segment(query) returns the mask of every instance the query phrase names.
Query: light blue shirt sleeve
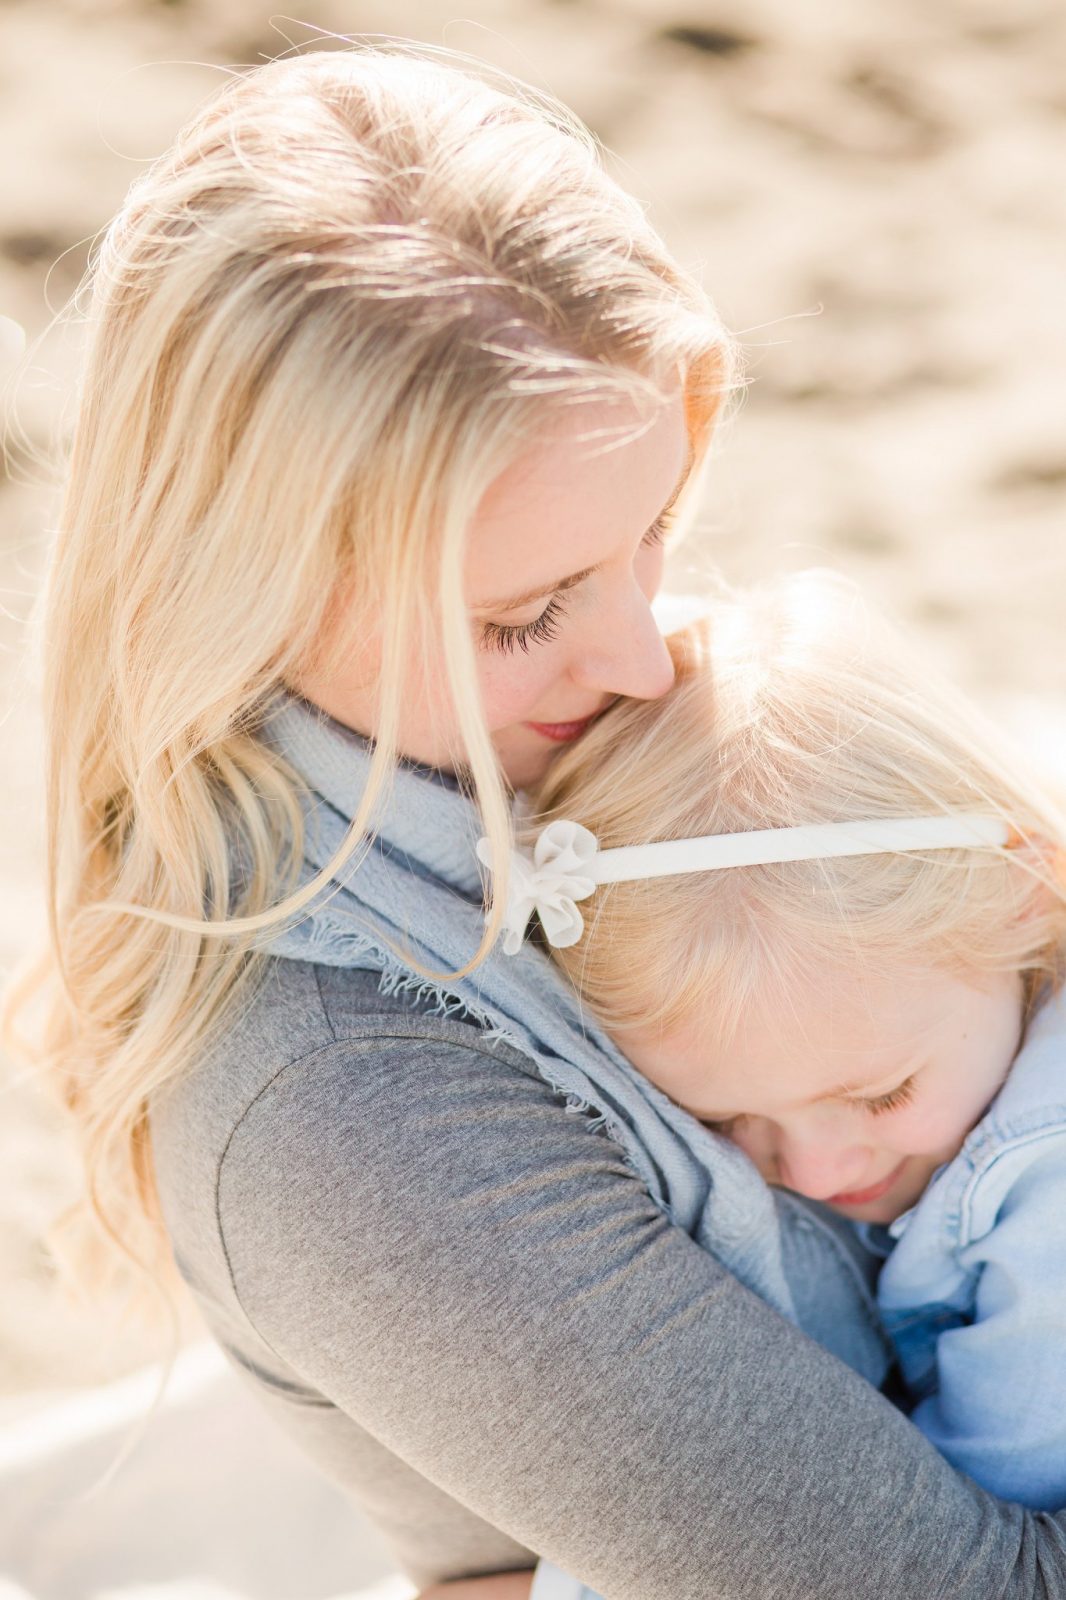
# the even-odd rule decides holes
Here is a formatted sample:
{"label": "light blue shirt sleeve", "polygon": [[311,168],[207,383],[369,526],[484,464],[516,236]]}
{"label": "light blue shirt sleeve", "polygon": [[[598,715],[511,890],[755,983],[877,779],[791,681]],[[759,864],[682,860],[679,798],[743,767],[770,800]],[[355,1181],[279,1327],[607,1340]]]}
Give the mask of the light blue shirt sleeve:
{"label": "light blue shirt sleeve", "polygon": [[537,1566],[528,1600],[599,1600],[598,1596],[580,1581],[546,1559],[542,1559]]}
{"label": "light blue shirt sleeve", "polygon": [[962,1250],[961,1264],[977,1275],[973,1322],[944,1332],[937,1343],[938,1392],[919,1403],[911,1418],[946,1458],[991,1492],[1040,1511],[1066,1507],[1066,1139],[1061,1134],[1042,1141],[1047,1147],[1024,1167],[1000,1202],[993,1227]]}

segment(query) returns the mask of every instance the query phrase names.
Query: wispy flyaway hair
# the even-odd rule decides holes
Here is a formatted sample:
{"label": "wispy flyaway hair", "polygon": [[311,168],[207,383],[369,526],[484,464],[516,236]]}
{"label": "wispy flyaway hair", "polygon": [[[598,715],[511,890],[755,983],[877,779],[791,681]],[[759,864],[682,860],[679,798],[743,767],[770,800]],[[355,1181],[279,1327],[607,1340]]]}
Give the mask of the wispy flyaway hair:
{"label": "wispy flyaway hair", "polygon": [[1007,971],[1025,974],[1030,995],[1044,983],[1061,981],[1066,950],[1066,897],[1061,872],[1066,812],[1027,770],[1021,751],[924,662],[913,643],[868,609],[853,586],[831,574],[814,571],[745,594],[722,592],[703,621],[670,641],[679,676],[671,692],[657,702],[618,701],[555,765],[533,799],[532,833],[557,816],[589,827],[603,847],[817,824],[974,812],[1001,818],[1018,836],[1014,848],[948,849],[777,863],[605,885],[581,904],[586,933],[577,945],[551,952],[608,1027],[618,1031],[659,1019],[667,1029],[695,1015],[714,1018],[724,1039],[748,1006],[786,1005],[788,991],[818,969],[883,970],[889,966],[938,966],[969,975]]}
{"label": "wispy flyaway hair", "polygon": [[[729,344],[699,288],[676,266],[636,203],[607,175],[592,137],[551,98],[469,61],[401,45],[310,53],[233,77],[136,184],[94,253],[82,304],[89,346],[44,615],[51,938],[48,956],[8,1010],[44,999],[44,1031],[35,1048],[78,1122],[96,1219],[153,1271],[163,1261],[145,1119],[148,1097],[192,1061],[256,964],[255,945],[272,925],[299,913],[327,876],[294,893],[301,843],[296,779],[255,737],[270,694],[314,661],[328,606],[345,605],[355,634],[367,615],[384,624],[373,777],[335,869],[358,848],[388,792],[405,676],[431,623],[444,630],[445,666],[462,746],[456,754],[482,809],[486,832],[507,848],[508,801],[482,716],[460,578],[465,531],[486,488],[565,407],[618,397],[651,418],[680,382],[697,460],[731,379]],[[470,966],[491,946],[498,914]]]}

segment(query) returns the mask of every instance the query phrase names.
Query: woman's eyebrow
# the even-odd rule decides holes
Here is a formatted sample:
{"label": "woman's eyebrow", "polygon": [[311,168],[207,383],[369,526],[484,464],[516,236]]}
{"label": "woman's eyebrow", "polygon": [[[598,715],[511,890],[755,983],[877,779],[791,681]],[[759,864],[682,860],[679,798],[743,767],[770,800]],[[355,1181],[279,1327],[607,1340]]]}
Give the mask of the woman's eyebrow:
{"label": "woman's eyebrow", "polygon": [[575,587],[598,570],[598,565],[590,567],[561,579],[517,596],[511,596],[506,599],[484,602],[475,609],[496,612],[507,612],[520,609],[534,601],[546,598],[554,594],[565,592]]}
{"label": "woman's eyebrow", "polygon": [[[507,612],[520,609],[533,602],[574,588],[598,570],[598,564],[518,595],[482,602],[473,608],[478,611]],[[655,520],[659,520],[673,508],[688,480],[694,463],[694,453],[690,448],[682,472],[674,489]]]}

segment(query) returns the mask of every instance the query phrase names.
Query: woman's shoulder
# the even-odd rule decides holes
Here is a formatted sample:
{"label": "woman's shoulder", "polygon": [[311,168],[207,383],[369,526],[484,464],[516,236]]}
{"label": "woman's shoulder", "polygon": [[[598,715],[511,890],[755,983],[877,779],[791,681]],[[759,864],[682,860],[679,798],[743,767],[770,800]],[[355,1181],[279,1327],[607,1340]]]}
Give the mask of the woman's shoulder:
{"label": "woman's shoulder", "polygon": [[[218,1338],[238,1352],[250,1335],[233,1284],[233,1258],[245,1242],[271,1278],[270,1241],[282,1228],[328,1227],[329,1198],[343,1188],[346,1206],[397,1187],[401,1175],[452,1139],[456,1160],[487,1119],[495,1129],[508,1114],[525,1115],[534,1104],[550,1115],[552,1128],[567,1124],[563,1107],[526,1057],[492,1038],[475,1021],[437,1015],[416,991],[382,994],[377,973],[271,958],[199,1061],[153,1097],[149,1107],[154,1165],[161,1208],[180,1271],[198,1297]],[[277,1208],[296,1207],[286,1224],[271,1222]],[[266,1354],[259,1348],[248,1357],[261,1366]]]}
{"label": "woman's shoulder", "polygon": [[537,1076],[532,1062],[508,1046],[489,1041],[481,1024],[461,1013],[444,1016],[416,989],[382,992],[379,973],[275,958],[266,963],[196,1063],[151,1099],[150,1113],[157,1166],[165,1164],[171,1151],[185,1164],[198,1159],[216,1167],[253,1107],[261,1121],[269,1103],[284,1098],[290,1115],[301,1095],[315,1102],[326,1079],[343,1072],[347,1093],[357,1092],[361,1076],[370,1084],[383,1075],[412,1091],[429,1061],[459,1067],[467,1057],[478,1062],[489,1056],[502,1072]]}

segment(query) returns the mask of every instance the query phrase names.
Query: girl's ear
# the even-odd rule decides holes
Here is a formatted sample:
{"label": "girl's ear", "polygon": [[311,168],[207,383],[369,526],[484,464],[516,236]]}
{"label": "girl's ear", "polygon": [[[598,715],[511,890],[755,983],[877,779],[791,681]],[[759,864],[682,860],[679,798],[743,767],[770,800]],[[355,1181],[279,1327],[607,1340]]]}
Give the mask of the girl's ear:
{"label": "girl's ear", "polygon": [[1066,895],[1066,845],[1053,846],[1051,853],[1050,868],[1053,879],[1058,888]]}
{"label": "girl's ear", "polygon": [[1035,892],[1031,901],[1021,915],[1026,920],[1039,913],[1050,911],[1054,902],[1066,903],[1066,845],[1042,835],[1034,834],[1025,836],[1013,829],[1005,847],[1031,879],[1042,886],[1043,892]]}
{"label": "girl's ear", "polygon": [[1038,833],[1024,834],[1012,825],[1004,848],[1043,875],[1061,880],[1066,869],[1066,844]]}

